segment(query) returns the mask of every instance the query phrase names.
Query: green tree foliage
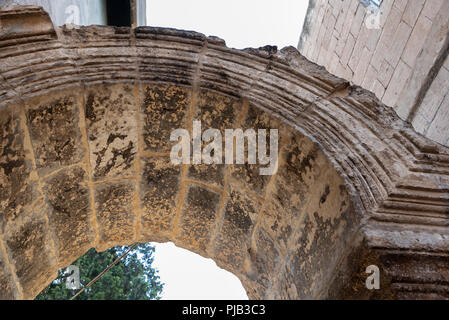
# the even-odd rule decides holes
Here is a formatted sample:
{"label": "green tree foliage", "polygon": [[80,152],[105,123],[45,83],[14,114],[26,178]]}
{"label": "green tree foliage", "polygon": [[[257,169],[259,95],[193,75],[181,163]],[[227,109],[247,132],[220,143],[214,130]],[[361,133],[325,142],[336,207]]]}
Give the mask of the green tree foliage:
{"label": "green tree foliage", "polygon": [[[76,299],[80,300],[159,300],[163,287],[156,270],[152,267],[154,247],[149,244],[139,244],[136,248],[129,252],[129,254],[113,267],[89,288],[79,295]],[[71,264],[79,267],[81,288],[85,286],[126,251],[129,247],[128,246],[111,248],[104,252],[97,253],[94,249],[90,249],[87,253]],[[38,300],[66,300],[71,298],[78,290],[66,289],[66,279],[69,275],[65,269],[61,269],[57,278],[35,298]]]}

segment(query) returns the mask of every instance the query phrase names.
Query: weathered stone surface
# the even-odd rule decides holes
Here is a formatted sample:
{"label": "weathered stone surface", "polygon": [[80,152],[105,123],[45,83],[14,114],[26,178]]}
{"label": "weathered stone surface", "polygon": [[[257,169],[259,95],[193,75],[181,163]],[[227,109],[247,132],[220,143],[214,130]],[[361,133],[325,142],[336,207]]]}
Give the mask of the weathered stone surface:
{"label": "weathered stone surface", "polygon": [[24,132],[19,117],[19,111],[21,106],[13,106],[8,108],[0,109],[0,232],[8,221],[14,220],[17,216],[22,215],[28,206],[35,200],[36,192],[34,185],[31,181],[31,161],[26,155],[24,143]]}
{"label": "weathered stone surface", "polygon": [[89,191],[86,184],[86,172],[80,167],[75,166],[71,168],[65,169],[48,178],[45,184],[45,193],[48,200],[49,210],[48,214],[58,239],[59,263],[61,267],[66,266],[89,249],[91,245],[92,238],[91,221],[91,208]]}
{"label": "weathered stone surface", "polygon": [[156,152],[169,152],[173,143],[170,142],[170,136],[172,131],[179,128],[183,129],[187,129],[187,125],[186,118],[188,114],[189,100],[189,94],[187,89],[182,87],[168,86],[148,86],[144,88],[142,105],[141,110],[143,118],[143,137],[145,146],[145,150]]}
{"label": "weathered stone surface", "polygon": [[230,185],[229,195],[224,208],[224,215],[221,227],[217,230],[217,234],[214,245],[215,259],[219,265],[223,265],[226,269],[240,270],[250,245],[250,237],[258,215],[260,204],[258,199],[254,199],[249,195]]}
{"label": "weathered stone surface", "polygon": [[449,280],[449,263],[447,258],[443,256],[435,256],[431,258],[419,255],[414,255],[409,253],[397,254],[385,254],[379,253],[380,264],[384,272],[384,278],[381,293],[386,294],[383,291],[389,290],[396,294],[396,298],[403,300],[426,299],[449,300],[449,292],[445,289]]}
{"label": "weathered stone surface", "polygon": [[[7,10],[1,12],[2,28],[0,34],[0,39],[14,39],[15,37],[32,36],[43,34],[55,36],[55,31],[51,20],[47,12],[44,11],[41,7],[35,6],[18,6],[14,4]],[[24,21],[24,17],[28,18]]]}
{"label": "weathered stone surface", "polygon": [[[241,102],[229,97],[224,96],[211,91],[201,90],[197,107],[195,113],[194,120],[201,121],[202,129],[202,133],[209,129],[218,129],[223,137],[222,152],[222,164],[194,164],[189,167],[188,177],[194,179],[203,181],[220,186],[224,185],[225,166],[224,153],[224,145],[225,129],[234,129],[237,119],[237,117],[241,111]],[[202,149],[209,143],[202,141]]]}
{"label": "weathered stone surface", "polygon": [[202,186],[192,184],[188,188],[181,214],[181,218],[178,238],[182,246],[202,255],[207,255],[206,250],[210,241],[211,233],[217,217],[217,211],[221,196],[213,191],[209,190]]}
{"label": "weathered stone surface", "polygon": [[334,238],[336,229],[338,230],[340,226],[324,220],[316,213],[313,216],[307,214],[301,227],[302,236],[298,240],[297,248],[292,253],[286,265],[285,275],[280,278],[285,277],[281,282],[281,292],[288,295],[283,298],[291,298],[295,296],[299,298],[314,297],[319,293],[324,281],[325,275],[332,270],[334,257],[338,257],[336,250],[338,250],[337,243]]}
{"label": "weathered stone surface", "polygon": [[[266,290],[271,286],[272,282],[277,274],[277,266],[281,259],[279,252],[273,241],[263,230],[259,228],[255,232],[251,246],[248,250],[248,254],[245,260],[243,268],[243,272],[250,280],[255,281],[258,285]],[[261,294],[261,288],[259,288],[259,294]]]}
{"label": "weathered stone surface", "polygon": [[[378,252],[370,250],[360,244],[360,238],[354,244],[353,248],[343,260],[336,271],[334,278],[327,289],[323,292],[319,298],[333,299],[362,300],[373,300],[386,299],[391,300],[399,298],[396,291],[392,288],[392,278],[383,264],[381,255]],[[379,266],[380,290],[367,290],[366,285],[367,276],[366,269],[369,266]]]}
{"label": "weathered stone surface", "polygon": [[134,174],[133,166],[137,152],[138,142],[137,131],[135,130],[137,126],[137,120],[136,91],[134,86],[120,86],[92,88],[88,91],[85,103],[85,113],[87,125],[91,167],[93,168],[93,178],[100,179],[107,177],[113,177],[119,175],[124,176]]}
{"label": "weathered stone surface", "polygon": [[246,291],[247,295],[250,300],[258,300],[265,299],[267,296],[267,288],[264,287],[257,282],[249,279],[245,277],[241,277],[243,278],[240,278],[242,284]]}
{"label": "weathered stone surface", "polygon": [[4,255],[0,255],[0,300],[11,300],[16,296],[15,291],[14,293],[15,288],[13,288],[14,282],[11,275],[7,264],[3,256]]}
{"label": "weathered stone surface", "polygon": [[360,223],[354,209],[350,205],[349,197],[341,178],[327,170],[322,170],[320,178],[328,177],[328,184],[322,185],[319,179],[312,188],[321,192],[315,193],[308,192],[310,196],[304,209],[304,215],[292,239],[287,262],[285,268],[285,274],[281,276],[279,292],[286,298],[290,296],[296,296],[300,298],[313,297],[317,298],[329,281],[335,277],[335,271],[343,250],[348,250],[354,245],[352,241],[357,232],[356,228]]}
{"label": "weathered stone surface", "polygon": [[[268,165],[248,164],[246,160],[247,152],[247,145],[245,141],[245,165],[234,165],[231,170],[232,170],[231,176],[239,181],[243,181],[246,186],[262,195],[271,177],[272,176],[264,175],[260,175],[259,169],[262,167],[266,167]],[[256,130],[256,135],[259,129],[267,129],[267,143],[266,141],[267,154],[269,154],[270,146],[270,134],[269,136],[270,129],[278,129],[279,145],[280,147],[282,138],[280,127],[281,127],[280,122],[268,114],[251,105],[248,109],[248,111],[242,126],[242,130],[252,129]]]}
{"label": "weathered stone surface", "polygon": [[280,156],[282,157],[282,162],[274,181],[272,193],[269,198],[262,213],[261,224],[262,228],[273,238],[284,251],[288,248],[288,240],[294,231],[295,225],[304,213],[304,208],[309,200],[309,197],[318,191],[311,192],[311,188],[315,183],[322,171],[327,166],[324,155],[319,150],[317,146],[300,136],[293,136],[288,141],[285,148]]}
{"label": "weathered stone surface", "polygon": [[27,117],[31,140],[36,158],[36,164],[40,173],[45,174],[54,169],[63,166],[74,164],[81,160],[84,151],[81,145],[81,133],[78,126],[79,112],[79,104],[78,97],[73,95],[69,95],[56,98],[46,98],[47,102],[34,101],[27,103]]}
{"label": "weathered stone surface", "polygon": [[[142,227],[141,234],[146,237],[155,237],[160,241],[166,238],[168,233],[172,230],[174,221],[176,214],[177,200],[180,187],[180,177],[181,167],[173,165],[168,158],[159,157],[147,158],[142,159],[141,199],[143,212],[141,219]],[[159,234],[162,238],[158,238]]]}
{"label": "weathered stone surface", "polygon": [[99,228],[100,239],[99,250],[105,250],[114,245],[131,243],[135,235],[135,212],[134,203],[136,190],[135,181],[119,181],[96,186],[95,189],[96,215]]}
{"label": "weathered stone surface", "polygon": [[8,253],[11,258],[11,262],[15,265],[17,277],[23,290],[25,298],[31,298],[38,294],[42,286],[42,282],[45,283],[57,276],[57,267],[50,261],[49,254],[49,235],[45,226],[45,222],[41,220],[28,220],[21,225],[18,229],[8,231],[8,235],[5,237],[5,241]]}

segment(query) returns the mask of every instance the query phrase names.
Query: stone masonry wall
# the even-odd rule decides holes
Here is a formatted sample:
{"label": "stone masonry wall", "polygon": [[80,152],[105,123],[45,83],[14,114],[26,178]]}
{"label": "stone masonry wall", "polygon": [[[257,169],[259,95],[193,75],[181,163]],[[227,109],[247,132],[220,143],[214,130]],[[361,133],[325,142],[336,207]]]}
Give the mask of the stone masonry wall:
{"label": "stone masonry wall", "polygon": [[449,108],[448,104],[449,82],[448,64],[449,40],[449,2],[444,0],[384,0],[380,8],[380,29],[369,29],[366,23],[370,18],[371,12],[358,0],[311,0],[308,14],[299,46],[299,51],[309,59],[325,67],[331,72],[371,91],[386,104],[393,107],[401,118],[410,122],[417,131],[444,145],[449,145]]}

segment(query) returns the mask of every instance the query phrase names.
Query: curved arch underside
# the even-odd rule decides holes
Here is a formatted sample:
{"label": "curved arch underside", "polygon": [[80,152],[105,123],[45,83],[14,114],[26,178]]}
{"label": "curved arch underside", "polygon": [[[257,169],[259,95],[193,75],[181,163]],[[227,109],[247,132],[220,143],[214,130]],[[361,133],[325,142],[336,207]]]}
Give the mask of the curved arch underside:
{"label": "curved arch underside", "polygon": [[[57,269],[66,266],[92,247],[103,250],[116,245],[136,242],[169,241],[210,258],[239,277],[251,298],[280,298],[284,299],[350,297],[399,298],[422,297],[449,297],[448,229],[449,195],[449,150],[419,135],[371,94],[327,73],[324,69],[306,60],[293,48],[228,49],[222,40],[192,32],[147,27],[134,29],[106,27],[54,28],[47,14],[37,7],[14,7],[0,12],[0,137],[0,298],[32,298],[56,276]],[[201,120],[204,127],[221,129],[236,128],[279,129],[279,170],[274,176],[260,176],[258,165],[173,165],[170,161],[170,132],[178,128],[191,129],[193,120]],[[381,290],[372,293],[365,288],[365,268],[373,263],[382,269]]]}

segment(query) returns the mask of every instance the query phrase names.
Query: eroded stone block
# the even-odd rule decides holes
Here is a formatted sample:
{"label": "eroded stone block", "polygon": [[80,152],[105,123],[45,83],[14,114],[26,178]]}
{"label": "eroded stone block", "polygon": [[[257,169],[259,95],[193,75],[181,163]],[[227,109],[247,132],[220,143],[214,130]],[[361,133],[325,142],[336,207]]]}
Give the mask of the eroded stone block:
{"label": "eroded stone block", "polygon": [[59,243],[60,261],[61,267],[64,267],[83,254],[91,247],[91,243],[93,236],[90,227],[91,216],[90,197],[88,188],[86,184],[87,180],[86,173],[81,167],[74,167],[60,171],[46,180],[44,189],[48,200],[49,210],[48,214],[50,221],[54,227]]}
{"label": "eroded stone block", "polygon": [[190,98],[188,89],[182,87],[168,86],[148,86],[144,88],[142,107],[141,107],[143,126],[143,133],[144,147],[146,151],[150,151],[164,153],[170,152],[172,144],[170,141],[170,136],[172,131],[179,128],[183,129],[187,129],[186,119],[188,112]]}
{"label": "eroded stone block", "polygon": [[261,213],[262,216],[261,221],[261,228],[269,234],[276,242],[285,253],[288,241],[295,227],[296,220],[300,215],[302,213],[294,208],[284,207],[281,198],[277,195],[275,195],[267,201]]}
{"label": "eroded stone block", "polygon": [[291,137],[281,155],[282,159],[282,164],[279,169],[274,181],[272,191],[262,213],[261,224],[262,228],[275,240],[285,253],[288,246],[288,241],[294,230],[298,220],[301,216],[308,201],[311,191],[311,187],[316,181],[326,165],[324,156],[312,142],[297,135]]}
{"label": "eroded stone block", "polygon": [[[265,191],[266,187],[272,176],[270,175],[261,175],[259,169],[269,166],[267,165],[261,165],[258,159],[257,164],[248,164],[247,159],[247,154],[248,146],[245,140],[245,165],[232,165],[231,174],[234,179],[241,181],[250,189],[262,195]],[[282,130],[280,130],[281,126],[279,121],[273,117],[251,105],[249,107],[241,130],[254,129],[257,135],[258,130],[265,129],[267,134],[266,139],[266,144],[267,154],[270,154],[270,129],[278,129],[278,148],[281,144],[281,134]]]}
{"label": "eroded stone block", "polygon": [[178,238],[182,243],[183,246],[195,252],[204,256],[207,256],[206,250],[211,237],[212,228],[215,224],[219,204],[221,196],[205,187],[197,185],[190,185],[188,189],[182,210]]}
{"label": "eroded stone block", "polygon": [[283,159],[284,165],[279,168],[278,175],[279,176],[286,180],[281,184],[285,185],[296,182],[296,184],[293,188],[299,187],[301,184],[305,186],[301,188],[309,187],[314,184],[319,175],[330,165],[323,153],[320,150],[318,146],[308,139],[298,134],[296,134],[290,137],[281,155]]}
{"label": "eroded stone block", "polygon": [[100,179],[108,177],[132,175],[134,173],[133,166],[138,149],[138,131],[137,118],[136,93],[134,87],[126,85],[123,86],[118,85],[109,87],[101,87],[89,89],[86,97],[85,112],[90,154],[90,160],[94,179]]}
{"label": "eroded stone block", "polygon": [[176,215],[177,199],[180,186],[180,180],[181,166],[176,166],[171,163],[169,158],[161,157],[147,158],[142,159],[142,171],[143,169],[141,184],[142,220],[142,228],[141,233],[145,236],[149,236],[154,242],[154,237],[171,232],[173,225],[173,220]]}
{"label": "eroded stone block", "polygon": [[36,164],[41,174],[46,174],[50,171],[61,166],[71,165],[80,162],[83,156],[84,152],[81,142],[81,133],[78,125],[79,121],[79,102],[77,96],[68,94],[53,98],[47,98],[45,102],[35,101],[31,101],[27,103],[27,117],[29,130],[36,160]]}
{"label": "eroded stone block", "polygon": [[295,267],[291,265],[290,261],[287,261],[286,265],[282,269],[279,276],[278,282],[274,288],[273,288],[276,293],[276,298],[282,300],[291,300],[306,299],[307,297],[303,292],[303,290],[308,290],[303,288],[299,287],[300,281],[295,281]]}
{"label": "eroded stone block", "polygon": [[19,113],[17,110],[21,106],[14,106],[14,107],[0,110],[0,232],[8,222],[13,220],[18,216],[23,214],[23,213],[37,197],[37,193],[31,180],[31,161],[27,157],[24,144],[24,130],[21,126],[21,122],[19,118]]}
{"label": "eroded stone block", "polygon": [[351,241],[356,231],[354,227],[359,224],[353,209],[349,204],[349,198],[343,185],[339,184],[343,181],[336,175],[333,177],[331,172],[323,172],[324,176],[331,177],[329,184],[317,184],[313,189],[321,191],[315,193],[304,209],[306,213],[296,232],[293,240],[294,244],[290,251],[284,274],[280,278],[280,291],[284,298],[299,298],[316,297],[328,284],[334,276],[334,271],[338,262],[346,250],[351,247]]}
{"label": "eroded stone block", "polygon": [[267,288],[266,288],[261,285],[256,281],[251,280],[245,277],[244,277],[240,279],[243,287],[245,288],[247,295],[250,300],[256,300],[265,299],[267,294]]}
{"label": "eroded stone block", "polygon": [[5,238],[8,253],[15,268],[17,277],[22,287],[24,294],[24,298],[31,298],[38,294],[42,287],[50,280],[55,278],[57,274],[57,268],[51,261],[49,256],[50,246],[48,230],[44,221],[37,219],[27,221],[17,229],[9,231]]}
{"label": "eroded stone block", "polygon": [[[224,147],[225,130],[234,128],[238,116],[241,111],[241,103],[235,99],[210,91],[202,90],[199,96],[199,101],[195,113],[194,120],[201,121],[202,129],[202,133],[209,129],[218,129],[222,136],[222,164],[197,164],[189,166],[188,177],[191,178],[220,186],[223,186],[225,170]],[[203,148],[210,143],[207,141],[202,143],[202,148]]]}
{"label": "eroded stone block", "polygon": [[95,187],[96,216],[98,223],[100,235],[100,250],[105,250],[112,246],[116,246],[127,241],[132,241],[135,235],[135,215],[134,200],[136,189],[134,181],[121,181],[101,184]]}
{"label": "eroded stone block", "polygon": [[9,268],[6,263],[4,258],[1,254],[0,257],[0,300],[10,300],[14,299],[16,294],[15,291],[15,285],[12,277],[10,273]]}
{"label": "eroded stone block", "polygon": [[230,267],[235,270],[239,270],[247,253],[249,245],[251,233],[256,222],[260,204],[258,200],[253,198],[245,192],[243,192],[231,186],[228,198],[224,208],[223,222],[219,230],[217,230],[217,234],[214,246],[214,250],[217,263],[221,263],[228,268]]}
{"label": "eroded stone block", "polygon": [[269,288],[272,281],[276,275],[277,267],[280,260],[280,254],[273,241],[262,229],[258,228],[254,233],[253,240],[249,249],[248,254],[244,263],[244,267],[243,271],[249,279],[258,283],[262,287],[266,289]]}

